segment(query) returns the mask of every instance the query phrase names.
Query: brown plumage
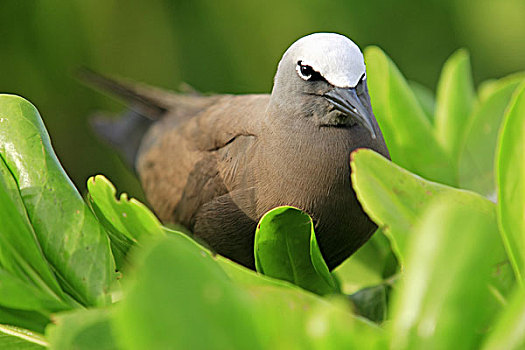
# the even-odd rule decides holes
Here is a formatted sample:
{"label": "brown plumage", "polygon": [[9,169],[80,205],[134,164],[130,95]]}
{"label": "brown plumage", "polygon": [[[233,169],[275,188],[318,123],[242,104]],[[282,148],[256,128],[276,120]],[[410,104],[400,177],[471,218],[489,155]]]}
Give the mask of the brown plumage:
{"label": "brown plumage", "polygon": [[[131,103],[132,112],[118,122],[98,122],[98,127],[114,144],[124,149],[130,159],[135,158],[135,166],[149,203],[162,221],[182,223],[217,252],[253,269],[254,265],[253,247],[256,224],[265,212],[279,205],[292,205],[309,213],[314,221],[320,249],[330,269],[334,268],[367,241],[376,227],[361,209],[351,185],[349,160],[351,151],[363,147],[372,148],[388,157],[388,152],[376,121],[372,114],[364,75],[350,87],[332,85],[330,72],[314,71],[316,79],[305,79],[296,68],[298,51],[296,43],[285,54],[280,63],[272,95],[223,95],[201,96],[194,94],[176,94],[145,86],[113,81],[90,73],[84,74],[91,82],[116,92]],[[356,112],[353,103],[338,108],[334,101],[334,91],[355,90],[363,107]],[[355,118],[352,113],[365,114],[370,126]],[[145,122],[142,116],[151,117],[151,121]],[[134,138],[129,138],[130,130],[134,130]],[[354,112],[345,112],[348,105]]]}

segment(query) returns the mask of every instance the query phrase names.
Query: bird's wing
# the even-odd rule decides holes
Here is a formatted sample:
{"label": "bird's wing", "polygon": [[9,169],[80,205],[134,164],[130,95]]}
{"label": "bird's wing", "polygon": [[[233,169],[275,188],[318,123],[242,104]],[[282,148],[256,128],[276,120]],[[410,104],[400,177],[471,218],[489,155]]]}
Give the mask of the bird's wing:
{"label": "bird's wing", "polygon": [[[193,93],[187,94],[175,93],[143,85],[107,78],[89,71],[83,73],[90,83],[119,96],[129,104],[130,111],[121,119],[102,123],[103,134],[118,147],[128,151],[130,158],[135,158],[135,165],[145,193],[156,214],[165,222],[178,222],[188,227],[223,255],[239,257],[239,252],[251,252],[256,220],[253,181],[250,172],[254,160],[253,153],[269,101],[269,95],[217,95],[203,96]],[[246,265],[253,265],[253,257],[251,253],[238,261]]]}
{"label": "bird's wing", "polygon": [[[165,117],[153,125],[143,141],[137,157],[137,168],[145,193],[161,219],[169,221],[178,221],[192,228],[196,220],[195,216],[203,206],[228,193],[235,191],[240,192],[247,191],[251,187],[249,169],[252,161],[251,157],[259,132],[269,99],[269,95],[245,95],[239,96],[221,95],[217,101],[195,115],[182,120],[179,116],[168,111]],[[250,208],[240,208],[251,215]]]}

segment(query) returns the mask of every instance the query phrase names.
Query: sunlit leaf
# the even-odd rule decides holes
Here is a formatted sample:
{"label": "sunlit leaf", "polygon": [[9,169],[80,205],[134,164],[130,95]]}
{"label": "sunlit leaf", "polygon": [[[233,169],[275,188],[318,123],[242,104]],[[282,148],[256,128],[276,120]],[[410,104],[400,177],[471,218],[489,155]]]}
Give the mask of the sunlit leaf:
{"label": "sunlit leaf", "polygon": [[257,271],[271,277],[291,282],[308,290],[321,294],[336,293],[338,288],[323,259],[316,241],[312,220],[307,214],[293,207],[278,207],[266,213],[259,222],[255,237],[255,258]]}
{"label": "sunlit leaf", "polygon": [[408,84],[393,62],[378,47],[368,47],[365,51],[365,59],[367,63],[367,77],[374,113],[380,126],[393,161],[408,170],[428,179],[451,185],[455,185],[457,181],[454,170],[451,166],[452,159],[446,153],[435,138],[433,127]]}
{"label": "sunlit leaf", "polygon": [[523,283],[525,276],[525,164],[525,84],[520,87],[513,100],[506,115],[500,139],[497,160],[498,206],[498,217],[507,252],[519,281]]}
{"label": "sunlit leaf", "polygon": [[405,269],[401,285],[394,292],[391,338],[392,349],[462,349],[477,348],[481,340],[481,336],[499,307],[494,301],[487,286],[491,281],[491,273],[494,261],[500,258],[496,248],[500,240],[496,220],[474,207],[457,201],[452,197],[443,195],[428,208],[419,224],[414,229],[408,245]]}
{"label": "sunlit leaf", "polygon": [[504,78],[500,81],[495,82],[491,89],[485,93],[486,95],[474,110],[470,121],[466,131],[464,145],[459,157],[459,184],[461,188],[472,190],[492,199],[495,199],[496,195],[495,172],[494,167],[498,136],[505,111],[517,86],[523,81],[523,77],[517,77],[513,79]]}
{"label": "sunlit leaf", "polygon": [[47,347],[47,342],[42,335],[32,332],[28,330],[17,327],[6,325],[0,325],[0,348],[4,350],[34,350],[43,349]]}
{"label": "sunlit leaf", "polygon": [[[435,126],[436,135],[438,140],[453,160],[457,160],[464,137],[466,127],[473,108],[475,104],[475,96],[473,83],[472,79],[470,62],[468,53],[464,50],[458,50],[448,59],[443,67],[439,81],[437,91],[437,96]],[[456,164],[450,164],[455,168]]]}
{"label": "sunlit leaf", "polygon": [[90,201],[97,217],[107,230],[110,236],[112,248],[117,261],[117,268],[120,269],[125,259],[126,254],[131,246],[145,236],[157,236],[164,235],[164,230],[160,222],[150,210],[142,203],[133,198],[129,199],[125,193],[121,194],[120,199],[116,199],[116,189],[110,181],[100,174],[88,180],[87,185]]}
{"label": "sunlit leaf", "polygon": [[397,263],[391,249],[389,239],[380,231],[372,235],[371,239],[366,243],[355,253],[333,271],[340,282],[342,292],[346,294],[352,294],[366,287],[377,285],[381,284],[384,280],[396,272]]}
{"label": "sunlit leaf", "polygon": [[352,184],[359,200],[365,211],[390,239],[392,244],[392,248],[403,266],[407,252],[406,243],[412,229],[418,222],[427,204],[439,194],[445,194],[454,202],[466,206],[473,206],[479,211],[495,219],[494,204],[475,193],[446,186],[441,184],[428,181],[398,166],[371,150],[362,149],[352,153]]}
{"label": "sunlit leaf", "polygon": [[136,270],[129,278],[124,296],[118,306],[116,329],[120,335],[119,339],[121,346],[130,349],[152,349],[175,348],[185,349],[206,348],[213,344],[214,348],[258,348],[259,341],[254,330],[253,316],[246,298],[236,289],[227,276],[208,254],[199,249],[185,238],[180,236],[171,235],[160,240],[141,253],[141,260],[135,262]]}
{"label": "sunlit leaf", "polygon": [[57,314],[54,318],[54,324],[49,326],[46,330],[46,336],[52,349],[59,350],[67,350],[71,349],[84,350],[107,350],[118,349],[115,339],[113,335],[110,314],[110,309],[88,309],[86,310],[79,310]]}
{"label": "sunlit leaf", "polygon": [[434,121],[435,107],[435,99],[433,91],[427,87],[417,82],[413,81],[408,81],[408,83],[428,119],[432,125]]}
{"label": "sunlit leaf", "polygon": [[0,158],[0,219],[1,225],[0,232],[0,305],[11,308],[27,310],[37,310],[49,313],[53,311],[68,309],[68,302],[43,254],[37,238],[28,218],[15,181],[6,166],[2,158]]}
{"label": "sunlit leaf", "polygon": [[525,348],[525,290],[518,288],[509,303],[495,322],[491,331],[486,340],[482,349],[487,350],[498,350],[502,349],[509,350],[516,350]]}
{"label": "sunlit leaf", "polygon": [[109,302],[109,285],[114,279],[114,264],[106,234],[61,167],[50,144],[49,137],[36,108],[24,99],[11,95],[0,95],[0,155],[13,175],[19,188],[22,200],[43,252],[57,277],[62,288],[81,303],[88,305]]}

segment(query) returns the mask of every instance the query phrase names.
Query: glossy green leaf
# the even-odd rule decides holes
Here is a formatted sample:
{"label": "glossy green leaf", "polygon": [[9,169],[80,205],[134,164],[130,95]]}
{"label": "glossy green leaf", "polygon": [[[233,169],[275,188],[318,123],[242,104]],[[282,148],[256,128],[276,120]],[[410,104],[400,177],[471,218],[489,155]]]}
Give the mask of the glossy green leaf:
{"label": "glossy green leaf", "polygon": [[511,79],[503,79],[494,85],[475,109],[471,118],[470,124],[467,128],[464,145],[459,158],[459,187],[475,191],[487,197],[494,198],[496,191],[494,166],[498,137],[504,114],[514,92],[524,77]]}
{"label": "glossy green leaf", "polygon": [[4,307],[0,305],[0,319],[3,324],[14,326],[30,330],[35,332],[42,333],[44,332],[46,326],[50,323],[50,319],[49,315],[45,315],[40,312],[36,311],[29,311]]}
{"label": "glossy green leaf", "polygon": [[522,84],[518,89],[506,115],[500,139],[497,160],[498,206],[498,218],[507,252],[519,281],[522,285],[525,277],[525,165],[525,84]]}
{"label": "glossy green leaf", "polygon": [[118,349],[112,330],[110,309],[87,309],[57,314],[54,318],[54,324],[49,326],[46,330],[46,336],[52,349],[59,350],[67,350],[71,349],[84,350],[109,350]]}
{"label": "glossy green leaf", "polygon": [[352,182],[358,198],[365,211],[380,228],[382,228],[391,241],[393,250],[396,254],[401,264],[404,265],[407,249],[406,243],[413,227],[417,224],[427,204],[439,194],[445,194],[454,202],[466,206],[474,206],[479,211],[495,219],[494,204],[476,193],[457,189],[425,180],[394,164],[372,150],[360,149],[352,153]]}
{"label": "glossy green leaf", "polygon": [[123,264],[127,253],[130,247],[145,236],[159,236],[164,235],[164,230],[161,224],[154,214],[142,203],[133,198],[129,199],[126,193],[122,193],[119,200],[116,197],[116,189],[110,181],[101,175],[97,175],[88,180],[87,185],[90,201],[97,217],[104,226],[109,234],[111,241],[111,247],[116,259],[118,270]]}
{"label": "glossy green leaf", "polygon": [[[470,59],[468,53],[464,50],[458,50],[447,60],[442,70],[437,89],[437,97],[435,123],[435,129],[437,138],[444,150],[449,153],[451,159],[457,160],[464,137],[466,127],[476,100],[471,73]],[[455,168],[455,164],[450,165]]]}
{"label": "glossy green leaf", "polygon": [[517,72],[500,79],[489,79],[480,83],[478,87],[478,97],[480,102],[483,102],[487,98],[493,94],[496,90],[509,83],[512,81],[523,81],[525,78],[525,72]]}
{"label": "glossy green leaf", "polygon": [[[0,268],[0,305],[6,307],[14,309],[32,311],[38,311],[48,316],[53,312],[66,310],[72,307],[72,306],[63,301],[57,296],[50,292],[48,287],[36,285],[31,282],[26,281],[14,276],[9,272]],[[5,322],[0,315],[0,324]]]}
{"label": "glossy green leaf", "polygon": [[43,254],[24,207],[15,181],[6,166],[2,158],[0,158],[0,221],[2,225],[0,229],[0,282],[0,305],[12,308],[21,308],[27,310],[39,310],[49,312],[63,310],[68,307],[67,298],[62,291],[54,275]]}
{"label": "glossy green leaf", "polygon": [[397,263],[391,249],[389,240],[380,229],[378,232],[374,233],[369,241],[362,246],[358,251],[351,256],[344,262],[336,268],[333,272],[341,283],[341,291],[345,294],[353,294],[366,287],[378,285],[395,273],[397,268]]}
{"label": "glossy green leaf", "polygon": [[253,298],[253,312],[256,316],[256,326],[264,349],[335,349],[386,349],[386,334],[382,329],[363,318],[353,315],[348,302],[342,295],[328,299],[319,297],[303,290],[269,286],[261,286],[248,289]]}
{"label": "glossy green leaf", "polygon": [[140,247],[132,254],[134,270],[128,283],[124,283],[125,294],[117,308],[114,333],[123,348],[241,348],[332,349],[353,348],[382,349],[386,344],[385,333],[378,327],[352,315],[348,304],[341,299],[331,300],[321,298],[295,286],[281,281],[274,283],[244,283],[248,280],[231,279],[220,269],[227,265],[214,259],[188,238],[180,235],[170,235],[146,248]]}
{"label": "glossy green leaf", "polygon": [[450,196],[443,195],[428,208],[421,221],[414,229],[408,246],[405,270],[401,285],[394,291],[391,336],[392,349],[471,349],[478,348],[483,333],[498,309],[487,286],[491,281],[491,273],[494,263],[499,257],[498,247],[500,238],[496,221],[490,216],[480,211],[474,206],[459,202]]}
{"label": "glossy green leaf", "polygon": [[17,327],[5,325],[0,325],[0,348],[4,350],[34,350],[43,349],[47,347],[47,342],[42,335],[32,332],[28,330]]}
{"label": "glossy green leaf", "polygon": [[413,92],[404,78],[392,61],[378,47],[368,47],[365,51],[365,59],[367,63],[367,79],[374,113],[380,126],[393,161],[408,170],[428,179],[451,185],[457,184],[456,176],[451,166],[451,160],[434,136],[434,130]]}
{"label": "glossy green leaf", "polygon": [[257,271],[267,276],[291,282],[303,288],[319,294],[337,293],[338,289],[335,281],[324,261],[316,241],[312,220],[307,214],[296,208],[284,206],[273,209],[265,214],[259,222],[255,236],[255,259]]}
{"label": "glossy green leaf", "polygon": [[109,287],[114,278],[114,264],[106,234],[61,167],[52,149],[49,138],[38,112],[34,106],[20,97],[11,95],[0,95],[0,154],[18,184],[22,200],[43,252],[57,277],[62,288],[82,304],[91,305],[109,301]]}
{"label": "glossy green leaf", "polygon": [[482,349],[487,350],[498,350],[502,349],[509,350],[525,349],[525,291],[521,288],[517,288],[514,295],[494,324],[493,327],[483,345]]}
{"label": "glossy green leaf", "polygon": [[207,248],[198,243],[186,234],[181,232],[169,229],[165,227],[163,228],[167,235],[175,236],[179,239],[185,240],[189,244],[195,247],[200,253],[209,255],[222,269],[231,280],[235,283],[244,286],[254,286],[265,285],[299,289],[300,288],[291,283],[281,280],[276,279],[263,275],[234,262],[223,256],[211,253]]}
{"label": "glossy green leaf", "polygon": [[436,102],[435,101],[434,92],[427,87],[417,82],[413,81],[408,81],[408,83],[428,119],[432,125],[434,121],[435,107]]}
{"label": "glossy green leaf", "polygon": [[257,349],[259,341],[255,333],[252,313],[247,300],[231,282],[215,261],[205,252],[199,249],[187,239],[181,236],[170,235],[153,243],[149,248],[142,252],[133,265],[136,269],[129,275],[124,296],[118,305],[116,316],[116,328],[121,346],[127,349],[160,349],[171,348],[184,349],[209,348],[212,344],[214,348],[234,349]]}

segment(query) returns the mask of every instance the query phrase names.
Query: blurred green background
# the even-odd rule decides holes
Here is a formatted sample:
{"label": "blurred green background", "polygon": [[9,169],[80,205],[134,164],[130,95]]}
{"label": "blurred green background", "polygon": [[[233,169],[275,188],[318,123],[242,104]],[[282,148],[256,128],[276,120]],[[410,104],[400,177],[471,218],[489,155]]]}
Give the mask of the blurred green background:
{"label": "blurred green background", "polygon": [[327,1],[299,0],[292,1],[282,0],[251,1],[243,0],[83,0],[0,0],[0,92],[19,94],[33,102],[41,112],[61,162],[79,189],[84,192],[87,177],[103,172],[122,190],[142,199],[143,195],[132,171],[128,170],[110,149],[95,138],[87,124],[89,114],[98,110],[120,111],[122,105],[79,84],[71,76],[75,68],[84,65],[106,74],[125,77],[172,89],[185,82],[204,92],[231,93],[270,92],[277,63],[285,49],[300,36],[319,31],[333,31],[347,35],[363,48],[369,45],[379,45],[396,63],[407,77],[434,90],[441,66],[448,56],[458,48],[465,47],[471,52],[475,82],[505,75],[525,68],[525,0],[478,0],[378,1],[337,0]]}

